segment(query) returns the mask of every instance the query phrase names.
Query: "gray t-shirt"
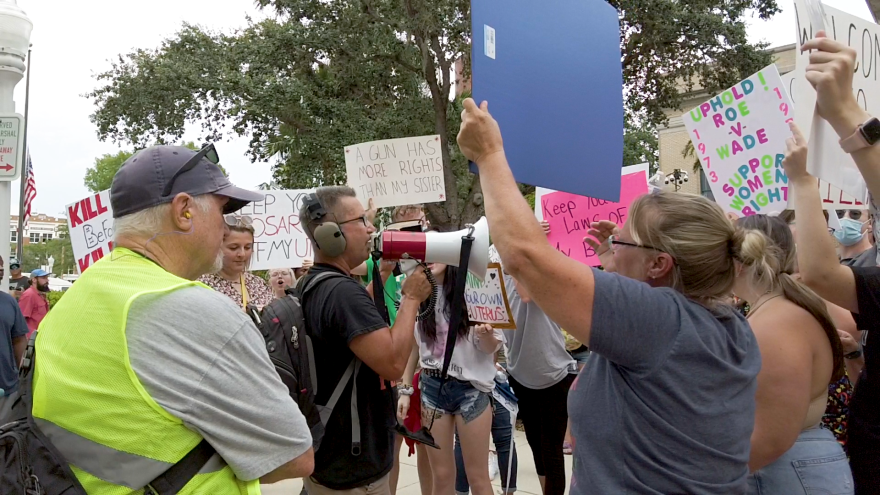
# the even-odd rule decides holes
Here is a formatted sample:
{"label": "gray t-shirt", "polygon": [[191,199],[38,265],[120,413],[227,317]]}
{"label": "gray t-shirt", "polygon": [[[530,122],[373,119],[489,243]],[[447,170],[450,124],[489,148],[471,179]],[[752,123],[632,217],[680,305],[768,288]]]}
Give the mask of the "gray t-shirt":
{"label": "gray t-shirt", "polygon": [[562,381],[568,374],[577,372],[576,362],[566,350],[565,341],[559,326],[548,317],[534,302],[524,303],[517,291],[515,282],[510,275],[505,275],[505,284],[511,310],[517,329],[504,331],[508,344],[507,371],[517,382],[530,389],[540,390],[548,388]]}
{"label": "gray t-shirt", "polygon": [[148,295],[138,298],[130,309],[126,330],[131,366],[147,391],[157,403],[207,440],[232,469],[239,479],[247,481],[258,479],[306,452],[312,445],[312,438],[304,418],[271,364],[263,338],[251,321],[231,300],[219,293],[199,287],[190,287],[165,295]]}
{"label": "gray t-shirt", "polygon": [[741,494],[746,493],[751,434],[754,428],[756,380],[761,364],[758,344],[746,320],[731,308],[721,307],[713,312],[669,288],[653,288],[641,282],[594,270],[595,286],[590,346],[594,354],[568,394],[575,462],[571,486],[572,495],[601,493],[674,494]]}

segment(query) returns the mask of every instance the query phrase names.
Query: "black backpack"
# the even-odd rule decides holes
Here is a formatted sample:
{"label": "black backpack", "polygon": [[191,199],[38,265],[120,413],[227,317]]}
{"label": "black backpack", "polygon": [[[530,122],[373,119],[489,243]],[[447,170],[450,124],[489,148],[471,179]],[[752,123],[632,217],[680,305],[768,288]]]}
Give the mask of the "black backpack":
{"label": "black backpack", "polygon": [[259,311],[253,306],[248,306],[248,313],[264,337],[269,356],[277,372],[304,416],[312,434],[314,451],[318,450],[324,435],[324,429],[337,402],[349,381],[355,380],[352,392],[352,453],[358,456],[360,452],[360,428],[357,404],[356,378],[362,362],[356,358],[352,360],[334,390],[326,405],[315,404],[318,385],[313,345],[305,321],[302,303],[304,299],[318,284],[331,279],[348,279],[344,274],[333,272],[323,272],[318,274],[304,276],[293,289],[288,289],[285,297],[276,299]]}
{"label": "black backpack", "polygon": [[[20,380],[19,390],[13,394],[0,400],[0,462],[0,495],[88,495],[73,473],[64,457],[40,429],[32,416],[32,382],[35,359],[35,333],[29,341],[19,374]],[[173,466],[149,483],[144,489],[144,495],[169,495],[178,493],[201,469],[216,451],[206,440],[202,441]]]}

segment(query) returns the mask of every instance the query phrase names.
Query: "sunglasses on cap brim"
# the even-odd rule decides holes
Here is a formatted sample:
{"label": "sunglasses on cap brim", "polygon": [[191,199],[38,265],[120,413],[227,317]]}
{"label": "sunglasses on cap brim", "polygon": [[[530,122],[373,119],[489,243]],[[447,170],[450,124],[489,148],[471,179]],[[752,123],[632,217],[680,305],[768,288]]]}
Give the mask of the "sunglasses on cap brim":
{"label": "sunglasses on cap brim", "polygon": [[253,218],[247,215],[226,214],[224,216],[224,220],[227,226],[231,227],[248,228],[253,226]]}

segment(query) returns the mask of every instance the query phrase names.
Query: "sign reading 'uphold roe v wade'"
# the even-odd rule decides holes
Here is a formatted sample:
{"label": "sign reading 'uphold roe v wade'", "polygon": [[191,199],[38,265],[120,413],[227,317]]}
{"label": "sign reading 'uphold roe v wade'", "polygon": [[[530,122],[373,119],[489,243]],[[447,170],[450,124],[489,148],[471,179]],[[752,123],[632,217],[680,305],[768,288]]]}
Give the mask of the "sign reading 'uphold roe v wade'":
{"label": "sign reading 'uphold roe v wade'", "polygon": [[[302,266],[303,258],[314,258],[312,247],[299,218],[299,210],[305,196],[314,190],[273,190],[265,192],[265,199],[246,206],[235,215],[246,215],[252,218],[255,233],[251,270],[266,270],[276,268],[292,268]],[[68,227],[74,253],[80,273],[110,252],[113,247],[114,221],[109,195],[110,191],[106,190],[83,199],[67,206]]]}
{"label": "sign reading 'uphold roe v wade'", "polygon": [[348,185],[356,191],[358,198],[365,207],[372,198],[376,208],[445,201],[445,185],[440,136],[435,135],[368,142],[346,147],[345,152]]}
{"label": "sign reading 'uphold roe v wade'", "polygon": [[788,197],[788,179],[782,167],[786,139],[792,135],[789,126],[794,116],[792,103],[784,87],[776,66],[771,65],[683,115],[683,119],[716,200],[726,211],[741,216],[780,212],[786,208]]}

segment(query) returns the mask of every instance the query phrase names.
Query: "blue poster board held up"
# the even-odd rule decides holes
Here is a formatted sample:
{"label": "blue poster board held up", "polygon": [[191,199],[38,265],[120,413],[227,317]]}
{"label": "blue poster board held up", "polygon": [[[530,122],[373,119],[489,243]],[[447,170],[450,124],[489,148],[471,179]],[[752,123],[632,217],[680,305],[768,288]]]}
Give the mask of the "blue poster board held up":
{"label": "blue poster board held up", "polygon": [[603,0],[472,0],[472,74],[473,94],[477,103],[488,101],[490,111],[501,127],[508,161],[518,182],[611,201],[619,201],[623,145],[623,94],[618,11]]}

